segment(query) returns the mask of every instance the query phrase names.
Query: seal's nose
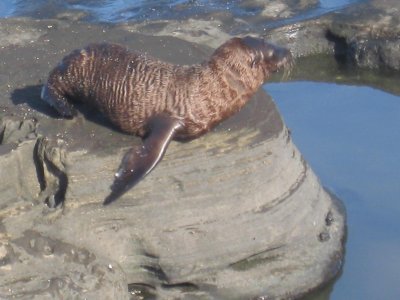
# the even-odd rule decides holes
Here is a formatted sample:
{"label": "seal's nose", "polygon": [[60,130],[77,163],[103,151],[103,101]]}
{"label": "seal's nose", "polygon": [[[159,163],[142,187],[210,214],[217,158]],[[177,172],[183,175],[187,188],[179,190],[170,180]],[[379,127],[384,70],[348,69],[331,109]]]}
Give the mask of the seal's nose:
{"label": "seal's nose", "polygon": [[275,66],[275,70],[273,71],[277,71],[283,68],[291,67],[293,59],[291,52],[288,49],[271,44],[267,43],[266,44],[265,50],[266,49],[263,54],[266,62],[271,68],[271,66]]}
{"label": "seal's nose", "polygon": [[278,48],[274,51],[274,55],[276,56],[276,60],[280,61],[283,60],[287,59],[291,59],[292,56],[290,51],[288,49],[280,47],[276,47]]}
{"label": "seal's nose", "polygon": [[291,57],[291,53],[288,49],[271,44],[267,43],[266,43],[265,47],[264,56],[266,59],[273,60],[278,63],[280,61],[282,61]]}

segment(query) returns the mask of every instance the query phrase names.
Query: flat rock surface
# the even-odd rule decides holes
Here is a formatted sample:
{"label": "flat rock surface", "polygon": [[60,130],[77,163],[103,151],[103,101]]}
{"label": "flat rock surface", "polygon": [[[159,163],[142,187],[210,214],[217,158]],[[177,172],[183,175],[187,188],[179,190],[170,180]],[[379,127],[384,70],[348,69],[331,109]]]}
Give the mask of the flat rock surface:
{"label": "flat rock surface", "polygon": [[212,49],[169,37],[151,37],[129,32],[124,28],[71,23],[67,21],[39,21],[9,19],[0,21],[2,41],[0,52],[0,167],[0,298],[31,299],[78,298],[97,299],[245,299],[288,298],[301,295],[325,283],[336,275],[342,263],[344,231],[344,213],[338,202],[322,188],[316,177],[292,142],[290,136],[271,98],[260,91],[242,111],[203,137],[188,143],[173,142],[159,166],[137,186],[111,205],[104,208],[102,204],[124,151],[140,139],[119,133],[99,114],[81,106],[79,116],[72,120],[61,120],[40,98],[40,86],[53,66],[69,51],[93,41],[117,42],[171,62],[183,64],[199,62],[211,53]]}

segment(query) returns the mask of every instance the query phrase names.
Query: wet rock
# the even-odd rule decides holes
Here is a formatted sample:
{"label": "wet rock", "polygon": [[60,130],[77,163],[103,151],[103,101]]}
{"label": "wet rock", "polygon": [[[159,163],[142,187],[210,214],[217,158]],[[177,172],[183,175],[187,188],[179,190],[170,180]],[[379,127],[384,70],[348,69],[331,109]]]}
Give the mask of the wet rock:
{"label": "wet rock", "polygon": [[345,51],[342,55],[344,63],[352,64],[359,67],[377,69],[392,69],[400,72],[400,46],[399,41],[400,31],[396,33],[392,32],[388,34],[382,33],[370,32],[361,34],[354,32],[353,34],[349,34],[346,30],[333,27],[329,30],[336,42],[341,40],[343,41],[342,52]]}
{"label": "wet rock", "polygon": [[400,18],[400,11],[396,8],[399,3],[395,0],[383,1],[371,1],[351,6],[339,12],[332,13],[315,20],[309,20],[280,27],[270,31],[266,36],[270,39],[290,47],[296,56],[300,57],[315,54],[334,54],[339,63],[364,68],[400,71],[400,65],[400,28],[399,24]]}

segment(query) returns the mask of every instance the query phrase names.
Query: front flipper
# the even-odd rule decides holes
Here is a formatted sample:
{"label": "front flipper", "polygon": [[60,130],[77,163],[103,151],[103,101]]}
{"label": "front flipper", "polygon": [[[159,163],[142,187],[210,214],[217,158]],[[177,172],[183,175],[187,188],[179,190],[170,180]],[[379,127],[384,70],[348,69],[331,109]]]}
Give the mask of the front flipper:
{"label": "front flipper", "polygon": [[56,109],[59,114],[66,118],[70,118],[75,117],[77,113],[75,109],[66,96],[52,86],[50,86],[47,82],[42,88],[41,95],[41,99],[48,103],[49,104],[55,109]]}
{"label": "front flipper", "polygon": [[128,190],[134,186],[154,168],[162,158],[170,141],[171,141],[176,131],[182,127],[182,122],[165,115],[158,115],[150,119],[147,125],[149,132],[142,145],[131,148],[125,155],[117,172],[112,186],[110,195],[106,197],[103,204],[106,205],[114,201]]}

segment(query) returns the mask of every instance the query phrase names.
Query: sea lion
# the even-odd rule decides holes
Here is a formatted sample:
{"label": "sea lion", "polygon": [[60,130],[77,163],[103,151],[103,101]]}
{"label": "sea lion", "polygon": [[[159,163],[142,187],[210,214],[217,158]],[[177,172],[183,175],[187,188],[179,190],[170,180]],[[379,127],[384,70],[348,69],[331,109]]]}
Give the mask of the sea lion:
{"label": "sea lion", "polygon": [[126,153],[116,174],[110,195],[103,201],[105,205],[115,200],[150,172],[162,158],[171,139],[182,140],[194,139],[207,132],[217,124],[240,110],[270,76],[273,72],[290,67],[292,63],[292,57],[289,50],[270,44],[261,39],[250,37],[240,38],[236,37],[229,40],[215,50],[210,59],[200,64],[189,66],[175,65],[158,60],[147,55],[129,51],[125,47],[114,44],[92,44],[83,49],[74,51],[68,55],[50,72],[47,82],[43,87],[41,97],[58,111],[64,117],[71,118],[77,113],[72,105],[72,101],[83,101],[95,106],[119,128],[125,132],[137,135],[143,138],[143,145],[132,148]]}

